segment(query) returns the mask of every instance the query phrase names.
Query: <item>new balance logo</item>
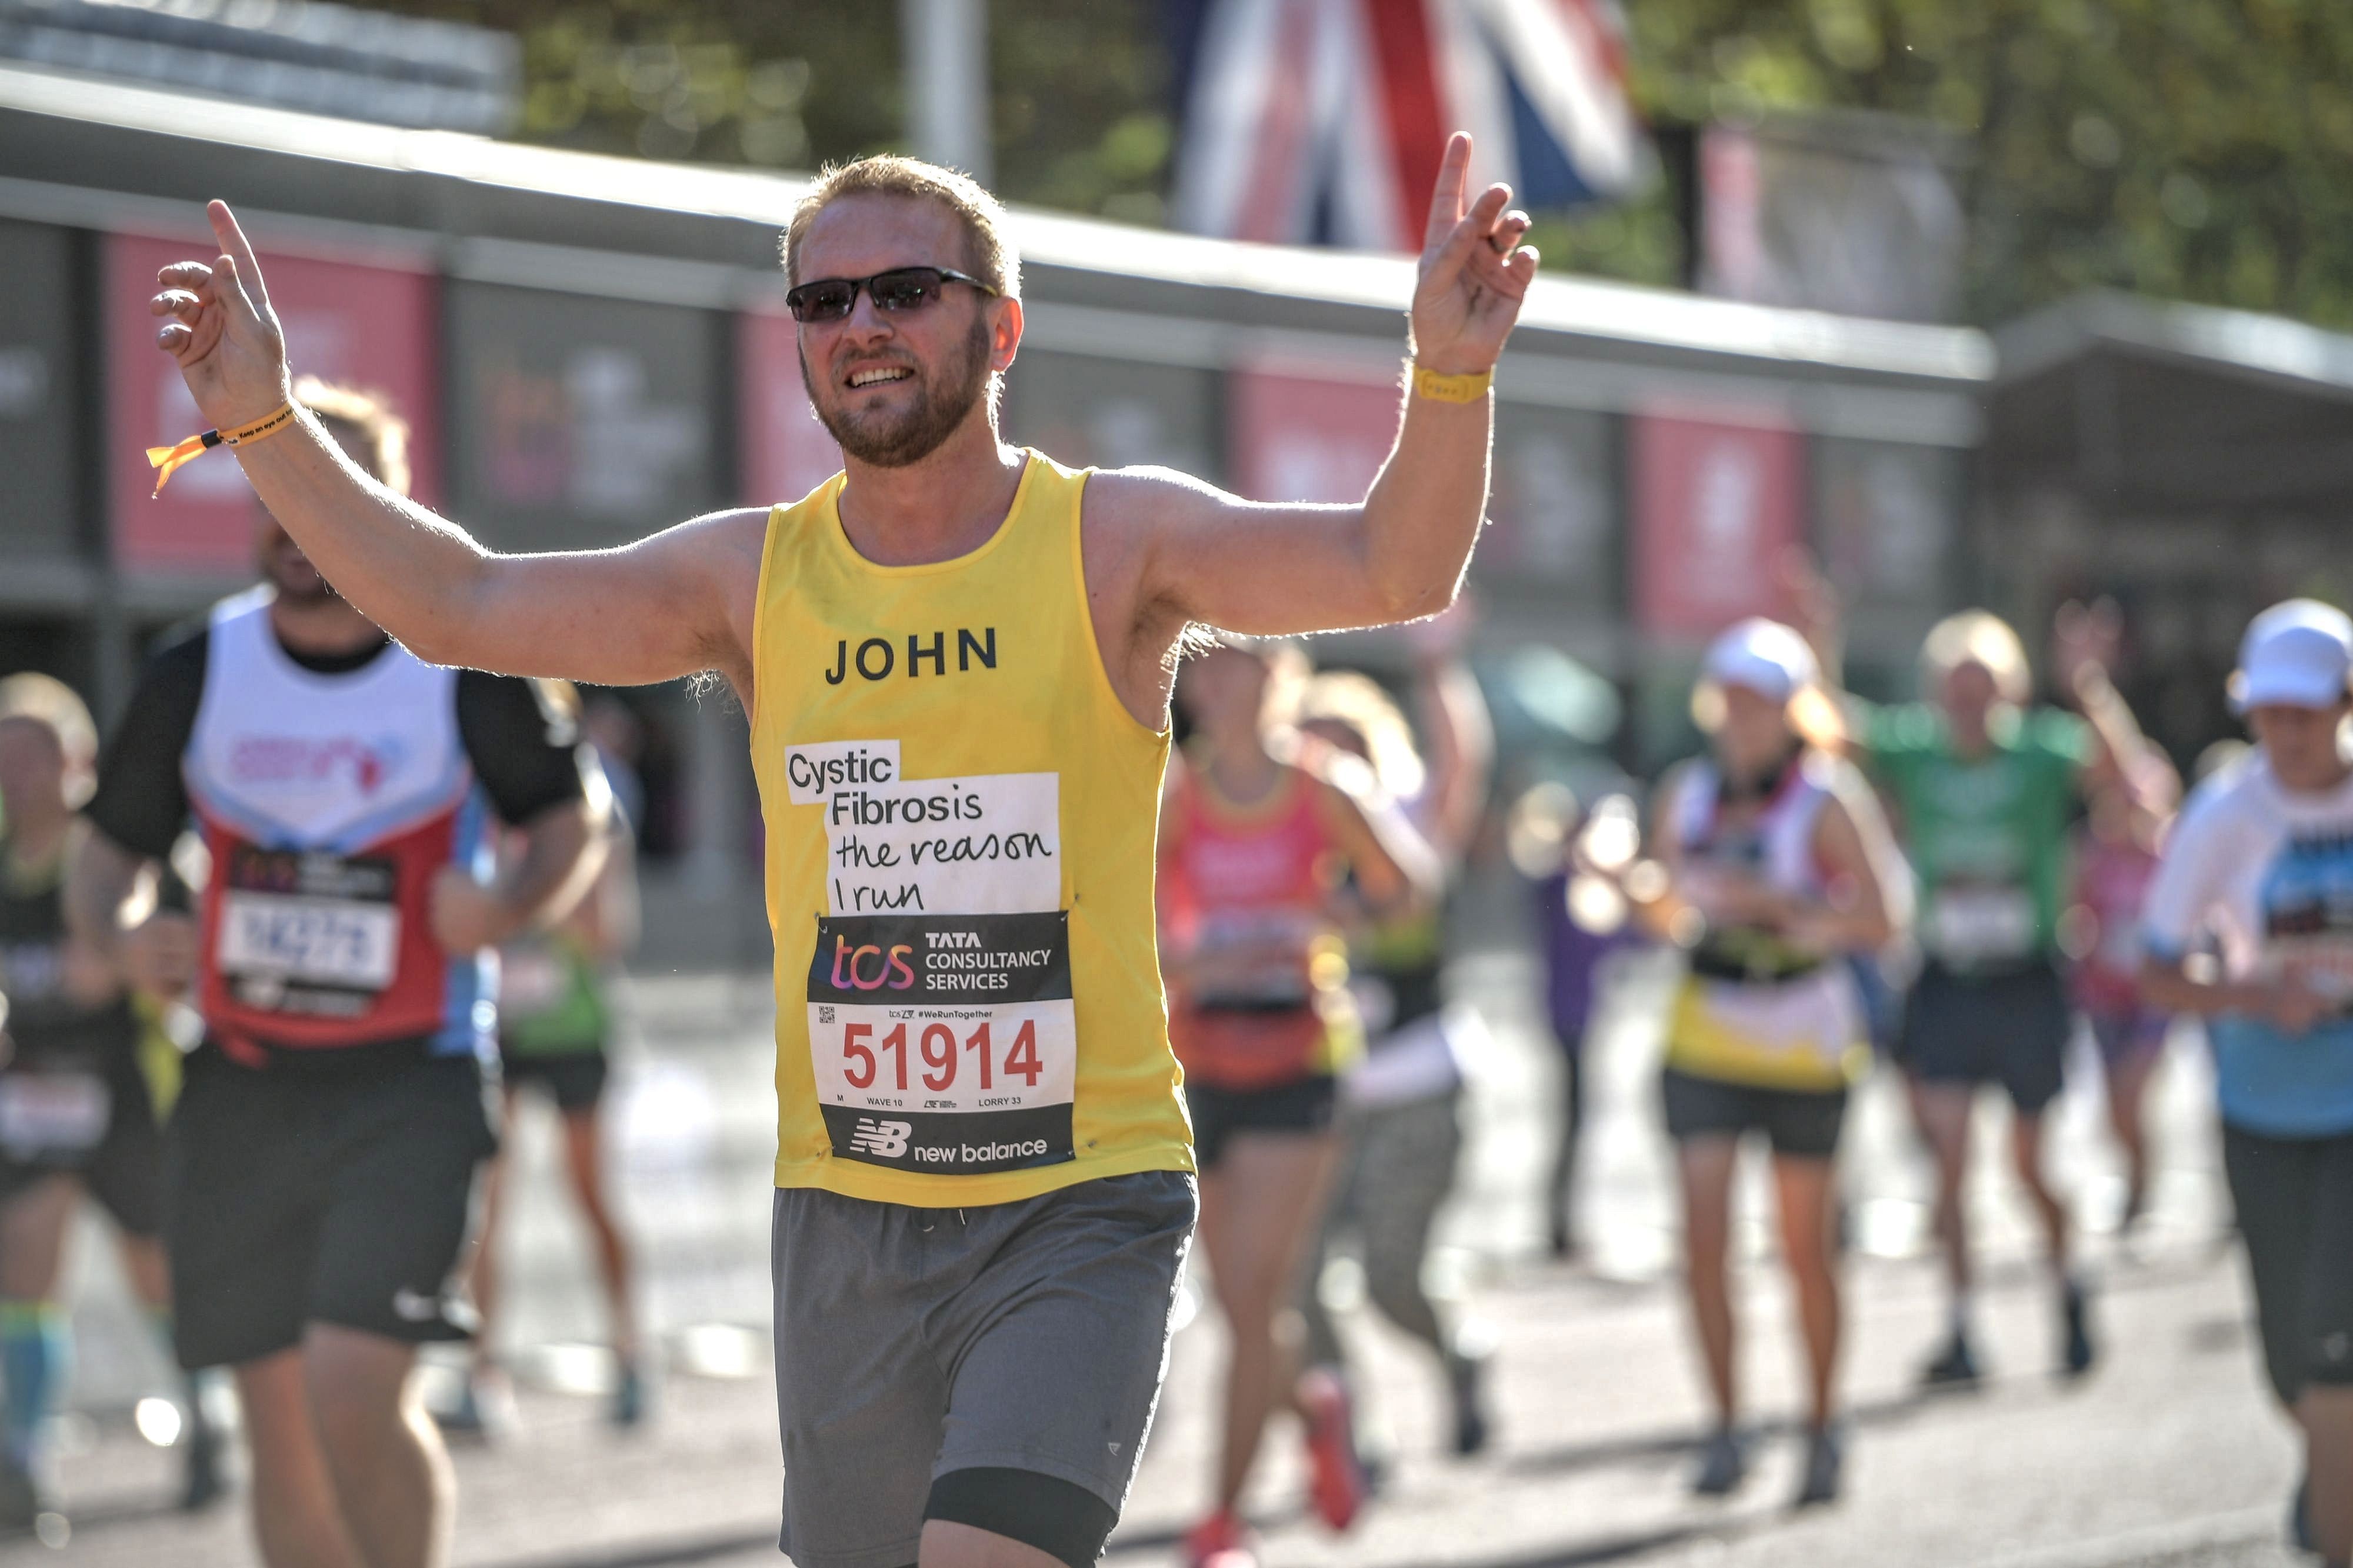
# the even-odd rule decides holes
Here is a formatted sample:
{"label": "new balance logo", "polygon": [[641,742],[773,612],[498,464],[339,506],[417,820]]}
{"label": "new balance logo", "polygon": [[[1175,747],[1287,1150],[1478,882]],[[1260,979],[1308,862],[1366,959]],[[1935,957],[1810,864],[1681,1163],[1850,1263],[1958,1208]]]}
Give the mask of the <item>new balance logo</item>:
{"label": "new balance logo", "polygon": [[850,1141],[853,1150],[882,1159],[900,1159],[906,1155],[913,1124],[898,1121],[879,1121],[860,1117]]}

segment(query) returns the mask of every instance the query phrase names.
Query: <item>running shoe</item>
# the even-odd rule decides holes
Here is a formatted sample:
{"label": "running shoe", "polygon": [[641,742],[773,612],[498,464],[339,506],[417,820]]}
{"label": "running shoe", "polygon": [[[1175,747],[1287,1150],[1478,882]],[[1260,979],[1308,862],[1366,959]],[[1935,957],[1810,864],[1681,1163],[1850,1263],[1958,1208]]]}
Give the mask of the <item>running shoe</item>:
{"label": "running shoe", "polygon": [[1704,1497],[1725,1497],[1738,1489],[1745,1478],[1747,1460],[1744,1443],[1731,1426],[1718,1427],[1703,1448],[1702,1464],[1692,1484],[1694,1494]]}
{"label": "running shoe", "polygon": [[2091,1370],[2096,1359],[2094,1345],[2089,1330],[2087,1293],[2081,1285],[2070,1282],[2062,1290],[2062,1310],[2064,1336],[2063,1370],[2068,1377],[2081,1377]]}
{"label": "running shoe", "polygon": [[1352,1402],[1342,1379],[1327,1368],[1314,1368],[1303,1375],[1298,1385],[1298,1402],[1306,1423],[1306,1442],[1311,1468],[1311,1500],[1317,1516],[1334,1531],[1346,1531],[1354,1521],[1365,1500],[1366,1487],[1356,1451]]}
{"label": "running shoe", "polygon": [[1485,1387],[1488,1356],[1456,1352],[1449,1357],[1448,1368],[1454,1415],[1453,1450],[1458,1457],[1469,1458],[1485,1450],[1492,1437],[1492,1424],[1486,1409]]}
{"label": "running shoe", "polygon": [[1183,1547],[1187,1568],[1259,1568],[1254,1536],[1237,1512],[1224,1510],[1203,1520],[1187,1534]]}
{"label": "running shoe", "polygon": [[512,1386],[503,1374],[477,1368],[462,1381],[457,1401],[448,1409],[435,1412],[435,1419],[445,1435],[490,1442],[505,1436],[518,1425],[519,1415]]}
{"label": "running shoe", "polygon": [[1795,1506],[1800,1509],[1831,1503],[1840,1496],[1843,1468],[1844,1431],[1841,1424],[1834,1422],[1810,1429],[1806,1459],[1800,1486],[1795,1499]]}
{"label": "running shoe", "polygon": [[1923,1369],[1920,1378],[1922,1386],[1932,1389],[1963,1389],[1975,1387],[1980,1382],[1981,1373],[1968,1336],[1957,1331],[1952,1336],[1945,1349]]}
{"label": "running shoe", "polygon": [[192,1400],[185,1444],[181,1509],[188,1512],[203,1511],[223,1497],[227,1489],[219,1436],[197,1400]]}
{"label": "running shoe", "polygon": [[626,1430],[637,1428],[644,1421],[647,1410],[648,1395],[644,1378],[637,1363],[631,1360],[621,1360],[618,1365],[617,1381],[610,1408],[610,1420],[615,1426]]}

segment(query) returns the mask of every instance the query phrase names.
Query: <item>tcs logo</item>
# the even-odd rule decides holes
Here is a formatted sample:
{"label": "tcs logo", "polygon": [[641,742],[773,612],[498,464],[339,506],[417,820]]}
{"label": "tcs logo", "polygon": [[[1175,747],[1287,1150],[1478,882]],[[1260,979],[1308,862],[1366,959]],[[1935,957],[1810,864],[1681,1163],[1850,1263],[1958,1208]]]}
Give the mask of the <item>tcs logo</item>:
{"label": "tcs logo", "polygon": [[[838,934],[830,981],[834,988],[868,991],[884,988],[907,990],[914,987],[917,979],[905,959],[915,950],[909,944],[896,944],[886,950],[873,943],[852,947],[844,937]],[[871,959],[871,979],[867,971]]]}

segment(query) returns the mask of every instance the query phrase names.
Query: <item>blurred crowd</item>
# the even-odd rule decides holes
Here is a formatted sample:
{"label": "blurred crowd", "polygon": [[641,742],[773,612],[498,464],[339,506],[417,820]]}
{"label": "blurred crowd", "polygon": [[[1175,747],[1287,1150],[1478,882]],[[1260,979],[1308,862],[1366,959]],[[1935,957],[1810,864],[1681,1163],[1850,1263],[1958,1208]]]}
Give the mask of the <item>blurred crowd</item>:
{"label": "blurred crowd", "polygon": [[[2231,696],[2253,736],[2196,759],[2191,795],[2107,678],[2120,630],[2113,606],[2068,604],[2051,628],[2043,703],[2020,633],[1983,610],[1949,616],[1924,642],[1916,702],[1873,707],[1842,688],[1841,605],[1810,571],[1792,567],[1800,625],[1743,621],[1709,646],[1689,700],[1702,749],[1650,784],[1584,798],[1551,776],[1504,785],[1467,605],[1398,634],[1378,670],[1316,667],[1303,645],[1216,636],[1193,649],[1176,688],[1182,744],[1164,793],[1158,889],[1165,986],[1201,1166],[1200,1263],[1231,1333],[1211,1510],[1184,1545],[1198,1568],[1251,1550],[1241,1503],[1269,1426],[1295,1416],[1319,1517],[1344,1531],[1377,1495],[1389,1456],[1359,1418],[1348,1334],[1318,1289],[1335,1253],[1357,1258],[1371,1304],[1426,1350],[1451,1415],[1439,1441],[1469,1457],[1493,1443],[1493,1337],[1425,1265],[1464,1154],[1464,1093],[1493,1042],[1447,981],[1467,867],[1500,848],[1521,881],[1563,1089],[1543,1184],[1550,1254],[1573,1258],[1587,1037],[1626,952],[1673,955],[1655,1105],[1674,1147],[1690,1320],[1715,1421],[1691,1481],[1702,1496],[1742,1488],[1757,1446],[1737,1380],[1730,1237],[1740,1147],[1763,1143],[1809,1380],[1798,1504],[1839,1497],[1850,1438],[1839,1386],[1844,1229],[1836,1170],[1847,1103],[1865,1074],[1898,1074],[1936,1178],[1934,1223],[1950,1310],[1918,1373],[1928,1386],[1967,1386],[1983,1377],[1966,1184],[1979,1094],[2007,1098],[2008,1159],[2042,1227],[2056,1368],[2078,1377],[2111,1352],[2044,1131],[2078,1027],[2094,1040],[2133,1227],[2150,1191],[2143,1105],[2176,1019],[2201,1019],[2215,1058],[2226,1153],[2272,1385],[2309,1451],[2290,1527],[2337,1563],[2353,1539],[2353,769],[2345,741],[2353,623],[2309,600],[2277,605],[2248,628]],[[108,1212],[131,1282],[184,1365],[242,1359],[220,1328],[177,1319],[160,1215],[202,1173],[167,1165],[158,1125],[206,1070],[195,1005],[222,1016],[303,981],[366,991],[332,953],[209,995],[197,936],[231,919],[206,889],[263,890],[231,835],[183,835],[189,800],[134,810],[158,785],[141,751],[160,700],[144,691],[105,751],[87,709],[58,681],[28,673],[0,681],[0,976],[9,1006],[0,1093],[0,1529],[41,1532],[58,1520],[47,1438],[68,1360],[63,1246],[85,1197]],[[423,913],[452,951],[498,948],[501,1121],[526,1093],[549,1100],[607,1308],[617,1426],[647,1419],[651,1376],[598,1131],[618,970],[638,929],[631,845],[643,805],[627,709],[538,682],[509,716],[574,782],[501,807],[469,876],[512,897],[504,912],[450,892]],[[497,1437],[512,1423],[496,1325],[501,1172],[493,1165],[467,1277],[414,1315],[477,1346],[441,1427]],[[259,552],[271,595],[211,622],[212,658],[230,658],[237,614],[264,614],[302,668],[376,658],[384,643],[267,523]],[[179,1402],[190,1508],[223,1491],[223,1390],[192,1373]],[[480,772],[499,774],[486,704],[456,709]],[[376,414],[355,405],[335,426],[364,462],[382,456]],[[247,1440],[273,1440],[268,1384],[240,1374]]]}

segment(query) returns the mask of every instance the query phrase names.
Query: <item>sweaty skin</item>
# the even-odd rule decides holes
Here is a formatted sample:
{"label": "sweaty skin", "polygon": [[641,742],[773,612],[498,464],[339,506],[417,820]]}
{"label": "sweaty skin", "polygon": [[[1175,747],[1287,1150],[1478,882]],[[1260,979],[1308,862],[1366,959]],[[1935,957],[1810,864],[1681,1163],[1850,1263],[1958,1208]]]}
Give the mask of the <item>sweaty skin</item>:
{"label": "sweaty skin", "polygon": [[[618,550],[519,556],[493,554],[459,528],[369,480],[306,414],[297,430],[233,449],[264,502],[328,578],[375,623],[431,662],[613,684],[645,684],[715,668],[749,700],[754,596],[766,509],[714,512]],[[1082,528],[1087,594],[1106,671],[1128,712],[1154,729],[1166,724],[1174,647],[1194,621],[1260,635],[1376,625],[1432,614],[1451,601],[1479,525],[1487,490],[1492,398],[1460,405],[1407,396],[1397,443],[1364,502],[1347,506],[1256,505],[1164,468],[1113,469],[1089,483]],[[914,312],[878,313],[864,292],[848,319],[800,327],[800,351],[820,416],[875,429],[906,418],[957,370],[976,325],[985,332],[991,372],[1010,368],[1021,342],[1022,302],[950,284],[940,300]],[[1418,362],[1440,374],[1492,369],[1535,274],[1535,253],[1517,244],[1528,223],[1499,184],[1465,205],[1469,138],[1451,142],[1432,205],[1410,321]],[[843,529],[861,555],[884,565],[949,561],[984,543],[1005,520],[1025,458],[999,438],[989,398],[979,398],[935,450],[902,467],[847,459]],[[281,334],[251,248],[224,203],[208,209],[222,254],[163,268],[151,310],[206,418],[226,428],[270,411],[290,388]],[[829,205],[807,233],[799,262],[803,278],[862,277],[895,266],[955,264],[964,238],[952,213],[923,199],[857,195]],[[912,374],[859,387],[851,377],[883,365]]]}

